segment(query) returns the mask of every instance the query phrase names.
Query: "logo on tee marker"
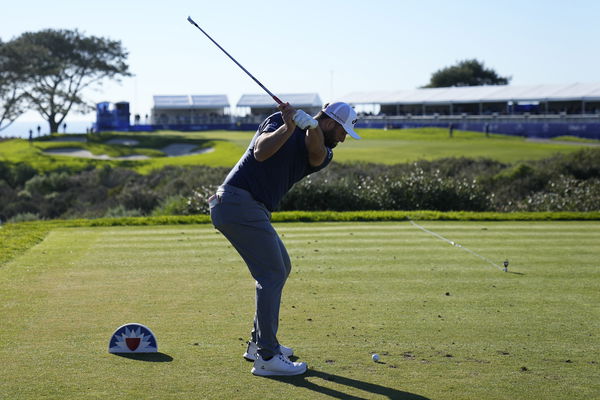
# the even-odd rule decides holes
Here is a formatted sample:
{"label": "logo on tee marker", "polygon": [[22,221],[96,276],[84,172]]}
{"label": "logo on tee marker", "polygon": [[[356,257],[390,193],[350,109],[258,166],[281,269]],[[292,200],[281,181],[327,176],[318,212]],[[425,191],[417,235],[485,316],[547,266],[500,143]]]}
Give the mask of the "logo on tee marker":
{"label": "logo on tee marker", "polygon": [[147,327],[141,324],[134,323],[130,323],[121,326],[114,332],[109,341],[109,353],[154,353],[158,351],[157,341],[151,330]]}

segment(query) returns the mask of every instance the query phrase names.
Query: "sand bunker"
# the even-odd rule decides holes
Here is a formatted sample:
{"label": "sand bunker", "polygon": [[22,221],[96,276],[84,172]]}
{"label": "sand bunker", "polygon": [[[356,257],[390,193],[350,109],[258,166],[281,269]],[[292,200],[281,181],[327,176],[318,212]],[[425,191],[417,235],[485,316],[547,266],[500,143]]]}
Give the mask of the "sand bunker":
{"label": "sand bunker", "polygon": [[[146,160],[151,158],[144,155],[131,155],[116,157],[111,157],[105,154],[96,155],[87,150],[76,148],[70,148],[69,147],[46,150],[45,154],[61,156],[65,156],[83,158],[103,160]],[[198,149],[197,145],[189,144],[174,143],[163,148],[160,150],[169,157],[173,157],[202,154],[212,152],[214,148],[206,148]],[[117,144],[121,144],[131,146],[136,145],[138,141],[125,139],[112,139],[106,143]],[[132,142],[137,142],[134,144],[129,144]]]}
{"label": "sand bunker", "polygon": [[181,144],[175,143],[167,146],[161,149],[167,156],[171,157],[191,155],[201,154],[210,152],[214,150],[213,148],[207,148],[197,149],[197,146],[192,144]]}
{"label": "sand bunker", "polygon": [[109,144],[115,144],[127,146],[135,146],[139,144],[139,141],[134,139],[123,139],[116,138],[108,140],[104,143]]}
{"label": "sand bunker", "polygon": [[116,157],[111,157],[105,154],[99,155],[95,155],[89,151],[77,148],[58,148],[54,149],[45,151],[46,154],[53,155],[65,156],[83,158],[103,160],[143,160],[151,158],[144,155],[131,155]]}

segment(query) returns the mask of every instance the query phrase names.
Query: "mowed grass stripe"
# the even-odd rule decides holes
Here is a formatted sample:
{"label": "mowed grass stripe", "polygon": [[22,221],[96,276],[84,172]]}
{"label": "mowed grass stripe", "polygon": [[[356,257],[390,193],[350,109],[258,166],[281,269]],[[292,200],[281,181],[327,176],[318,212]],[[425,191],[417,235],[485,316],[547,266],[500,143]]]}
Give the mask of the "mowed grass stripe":
{"label": "mowed grass stripe", "polygon": [[[447,243],[414,229],[395,229],[396,233],[390,237],[389,233],[390,227],[377,224],[358,226],[356,237],[352,239],[352,246],[340,246],[323,252],[321,249],[330,241],[352,235],[335,230],[331,233],[331,225],[312,234],[316,241],[293,240],[294,235],[287,232],[283,223],[282,235],[288,247],[292,250],[297,246],[306,246],[315,253],[312,258],[316,261],[335,258],[342,254],[352,254],[354,260],[364,262],[372,257],[371,252],[378,251],[388,246],[402,245],[402,248],[393,249],[400,253],[406,248],[414,252],[414,247],[426,244],[430,246],[426,251],[430,252],[434,261],[457,259],[466,264],[485,265],[484,262],[458,248],[447,249]],[[197,242],[189,237],[182,239],[179,234],[186,232],[188,237],[199,229],[172,229],[153,239],[151,244],[145,237],[148,231],[156,232],[156,229],[135,229],[127,228],[127,234],[111,234],[105,236],[97,247],[105,251],[113,250],[117,256],[135,249],[145,250],[156,256],[176,250],[179,258],[187,253],[201,257],[207,251],[221,255],[229,255],[228,261],[236,258],[224,245],[224,240],[219,234],[199,235],[194,236],[201,242]],[[469,235],[465,235],[466,228],[462,226],[458,231],[463,233],[461,243],[482,255],[492,259],[499,264],[507,257],[511,246],[506,237],[487,239],[481,244],[480,232],[472,228]],[[533,258],[529,256],[528,261],[544,262],[558,253],[565,251],[564,246],[568,246],[573,255],[593,253],[593,237],[590,242],[579,242],[575,245],[571,240],[561,239],[561,247],[552,248]],[[518,223],[503,229],[493,229],[496,233],[500,231],[511,232],[527,223]],[[402,256],[402,261],[409,262],[418,259],[419,252]],[[539,238],[535,237],[519,238],[521,243],[530,242],[539,246]],[[165,250],[160,246],[154,244],[154,239],[159,242],[169,243],[169,248]],[[547,226],[544,230],[536,229],[537,232],[551,233],[562,237],[559,232],[551,232]],[[439,224],[438,231],[442,232],[449,225]],[[522,264],[518,258],[510,260],[515,265]],[[305,238],[311,238],[310,234],[303,234]],[[471,246],[473,237],[478,240]],[[172,264],[178,263],[171,257]],[[458,241],[458,235],[452,237]],[[367,234],[367,239],[360,237]],[[117,241],[113,244],[103,243]],[[113,262],[110,258],[107,263]],[[211,241],[211,247],[207,241]]]}
{"label": "mowed grass stripe", "polygon": [[[304,232],[298,236],[295,228],[290,229],[282,223],[279,230],[289,248],[306,245],[316,252],[328,241],[344,238],[353,242],[352,246],[341,246],[328,250],[326,254],[314,254],[315,260],[337,257],[342,253],[352,254],[356,260],[364,260],[372,257],[369,252],[379,250],[387,246],[402,245],[406,247],[420,246],[430,242],[431,248],[426,251],[449,246],[444,242],[408,225],[394,228],[395,234],[390,235],[390,226],[374,224],[352,227],[358,233],[348,232],[347,226],[325,226],[312,233]],[[197,233],[198,229],[175,229],[169,230],[156,237],[148,237],[148,231],[156,233],[156,229],[128,229],[128,233],[109,235],[102,240],[106,242],[98,248],[127,251],[133,248],[161,252],[155,243],[169,243],[171,249],[180,252],[187,251],[194,255],[197,251],[210,250],[219,254],[230,252],[224,250],[222,236],[213,232],[209,235]],[[462,226],[447,234],[458,242],[458,237],[465,246],[475,238],[477,248],[471,249],[487,257],[494,258],[499,265],[503,260],[511,244],[506,241],[516,235],[515,231],[521,232],[527,223],[512,224],[501,229],[496,228],[493,232],[481,231],[477,223],[472,223],[472,227]],[[576,236],[589,239],[585,241],[572,237],[572,233],[565,239],[565,232],[553,232],[547,226],[543,229],[535,229],[531,236],[518,238],[523,243],[539,244],[539,235],[546,237],[557,236],[561,237],[562,248],[551,249],[539,259],[544,260],[558,252],[565,251],[563,246],[568,246],[573,253],[587,253],[591,251],[595,238],[589,235],[595,231],[579,232]],[[456,248],[451,250],[460,253],[456,257],[468,260],[471,255],[463,254],[464,250]],[[438,223],[436,229],[441,233],[450,226],[446,223]],[[449,257],[449,253],[445,251],[434,258]],[[470,262],[482,263],[482,260],[475,259]],[[405,260],[412,260],[415,258],[409,255]],[[503,232],[503,237],[497,237],[498,232]],[[315,237],[314,242],[304,240]],[[492,236],[491,238],[481,238],[482,235]],[[196,239],[202,241],[197,244]],[[299,236],[303,239],[295,239]],[[485,243],[479,243],[483,239]],[[213,246],[209,246],[209,241]]]}
{"label": "mowed grass stripe", "polygon": [[[490,258],[500,265],[505,258],[510,258],[513,266],[527,267],[523,262],[545,262],[558,253],[569,254],[575,261],[579,255],[583,256],[593,254],[600,235],[597,223],[564,223],[557,225],[550,223],[531,224],[526,222],[497,224],[487,224],[495,227],[481,231],[481,223],[474,222],[464,224],[428,223],[427,227],[483,256]],[[371,258],[370,252],[397,244],[401,246],[393,250],[403,255],[402,260],[411,261],[424,252],[435,258],[455,258],[464,263],[486,265],[484,261],[431,235],[416,229],[397,229],[395,233],[391,233],[389,227],[385,227],[382,233],[376,224],[370,226],[372,230],[367,233],[363,231],[367,226],[352,227],[352,231],[358,231],[354,236],[338,242],[340,246],[334,249],[329,249],[324,255],[322,251],[313,257],[320,259],[334,257],[344,253],[351,254],[353,258],[362,260]],[[344,234],[331,234],[331,226],[314,234],[315,242],[290,240],[295,235],[286,233],[284,239],[291,247],[304,244],[315,251],[328,244],[331,240],[338,240],[345,237]],[[531,245],[534,250],[543,248],[544,241],[559,240],[560,246],[551,246],[543,251],[530,251],[524,255],[511,251],[517,240],[519,245]],[[576,226],[582,227],[583,232],[576,232]],[[404,254],[406,248],[413,254]],[[560,229],[554,230],[553,226],[560,226]],[[303,234],[303,238],[307,238],[307,234]],[[427,245],[427,248],[417,247]]]}

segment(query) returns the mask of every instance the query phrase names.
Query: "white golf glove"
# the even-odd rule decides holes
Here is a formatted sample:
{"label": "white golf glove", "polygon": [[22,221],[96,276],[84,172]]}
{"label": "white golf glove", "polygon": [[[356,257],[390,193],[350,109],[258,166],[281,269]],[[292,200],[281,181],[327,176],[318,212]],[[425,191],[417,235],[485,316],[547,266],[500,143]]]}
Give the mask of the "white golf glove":
{"label": "white golf glove", "polygon": [[293,118],[293,120],[297,126],[304,130],[309,129],[315,129],[318,125],[318,121],[313,118],[302,110],[297,110]]}

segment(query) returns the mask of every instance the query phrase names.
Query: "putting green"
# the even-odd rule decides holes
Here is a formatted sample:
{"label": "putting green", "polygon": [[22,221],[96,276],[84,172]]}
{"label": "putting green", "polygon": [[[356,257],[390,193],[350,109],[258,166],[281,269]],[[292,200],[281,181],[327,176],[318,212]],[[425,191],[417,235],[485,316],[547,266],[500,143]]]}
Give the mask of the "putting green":
{"label": "putting green", "polygon": [[[600,222],[423,222],[419,224],[500,264],[506,257],[511,261],[508,274],[459,247],[453,246],[404,222],[358,223],[281,223],[276,226],[288,248],[294,266],[283,297],[279,338],[312,368],[306,376],[280,379],[255,378],[250,373],[251,364],[241,359],[252,317],[254,288],[247,269],[231,246],[209,225],[53,229],[44,241],[0,268],[0,361],[0,399],[34,399],[43,398],[66,399],[125,397],[151,399],[291,398],[296,399],[365,398],[448,399],[533,399],[552,398],[589,399],[599,395],[600,349],[598,335],[600,324]],[[130,322],[144,323],[156,334],[160,353],[156,356],[131,358],[108,354],[108,338],[118,326]],[[372,352],[382,356],[378,364],[371,360]]]}

